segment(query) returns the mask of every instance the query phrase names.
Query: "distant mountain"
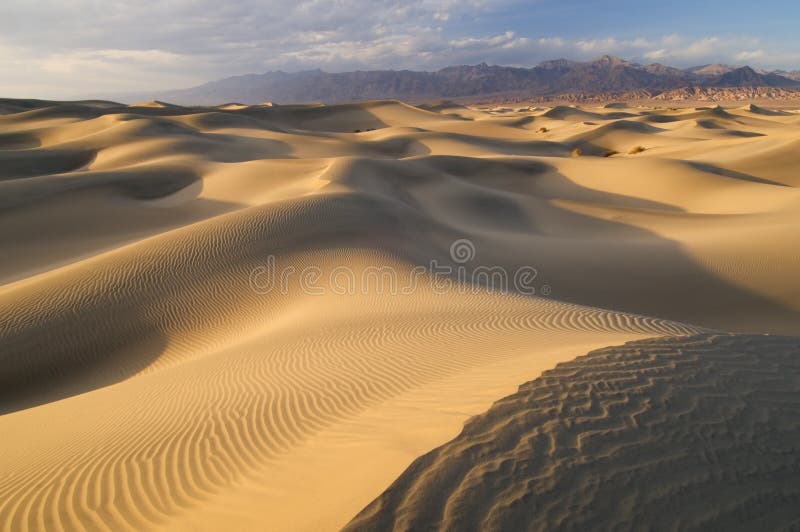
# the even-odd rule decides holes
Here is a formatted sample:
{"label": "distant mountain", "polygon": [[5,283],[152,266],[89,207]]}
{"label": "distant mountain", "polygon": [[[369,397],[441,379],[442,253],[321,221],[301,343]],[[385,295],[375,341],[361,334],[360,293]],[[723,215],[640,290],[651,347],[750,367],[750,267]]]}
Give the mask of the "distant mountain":
{"label": "distant mountain", "polygon": [[775,73],[760,73],[748,66],[744,66],[727,72],[716,78],[709,85],[717,87],[796,87],[799,85],[797,81],[780,75]]}
{"label": "distant mountain", "polygon": [[550,97],[561,94],[579,93],[584,94],[619,93],[641,91],[660,92],[689,87],[767,87],[800,88],[800,80],[776,72],[760,73],[749,67],[734,67],[727,65],[706,65],[689,69],[679,69],[659,64],[642,65],[611,56],[604,56],[594,61],[582,62],[562,59],[544,62],[532,68],[492,66],[486,64],[453,66],[433,72],[403,71],[363,71],[332,73],[317,70],[289,73],[280,71],[231,77],[187,89],[125,96],[128,101],[135,99],[145,100],[156,99],[185,104],[219,104],[224,102],[257,103],[269,101],[280,103],[324,102],[329,103],[390,98],[418,101],[446,98],[476,98],[496,95],[530,97]]}

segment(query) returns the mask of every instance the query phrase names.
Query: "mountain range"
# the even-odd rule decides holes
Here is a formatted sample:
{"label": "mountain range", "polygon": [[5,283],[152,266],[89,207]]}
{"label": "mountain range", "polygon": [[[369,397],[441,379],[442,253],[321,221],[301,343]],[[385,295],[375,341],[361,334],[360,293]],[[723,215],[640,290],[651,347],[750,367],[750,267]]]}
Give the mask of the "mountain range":
{"label": "mountain range", "polygon": [[[800,89],[800,71],[778,71],[768,72],[748,67],[717,64],[680,69],[656,63],[644,65],[607,55],[596,60],[584,62],[561,59],[546,61],[532,68],[525,68],[479,64],[447,67],[437,71],[385,70],[330,73],[318,69],[291,73],[280,71],[229,77],[190,88],[135,95],[142,99],[158,99],[183,104],[218,104],[222,102],[236,102],[251,104],[266,102],[289,103],[317,102],[336,103],[363,100],[393,98],[415,101],[449,98],[457,99],[497,96],[550,97],[565,94],[594,94],[645,91],[652,94],[684,88],[731,88],[760,87],[790,89]],[[126,99],[132,99],[134,95],[126,95]]]}

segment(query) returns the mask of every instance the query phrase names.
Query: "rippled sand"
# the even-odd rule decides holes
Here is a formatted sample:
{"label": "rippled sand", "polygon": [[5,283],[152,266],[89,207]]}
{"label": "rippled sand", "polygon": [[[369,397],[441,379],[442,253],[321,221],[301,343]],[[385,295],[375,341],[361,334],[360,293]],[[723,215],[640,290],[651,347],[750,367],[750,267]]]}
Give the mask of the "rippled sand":
{"label": "rippled sand", "polygon": [[[604,108],[476,109],[447,103],[422,107],[389,101],[336,106],[238,106],[187,108],[156,102],[131,107],[105,102],[0,101],[0,126],[0,417],[0,530],[215,529],[321,530],[363,526],[436,527],[580,526],[595,500],[588,494],[574,514],[565,485],[617,474],[624,464],[633,464],[643,487],[658,482],[658,467],[636,465],[661,447],[617,402],[664,419],[666,442],[680,441],[680,457],[698,449],[711,453],[754,432],[706,396],[727,392],[763,425],[758,445],[737,447],[736,462],[748,464],[755,449],[782,448],[781,467],[796,471],[797,449],[781,439],[796,427],[798,374],[790,342],[721,333],[800,334],[800,192],[800,114],[758,108],[645,109],[617,105]],[[488,409],[529,380],[535,392],[550,374],[565,388],[546,409],[503,428],[522,392]],[[560,458],[596,462],[599,451],[577,445],[592,423],[608,423],[598,442],[637,450],[568,474]],[[550,443],[478,455],[457,451],[474,437],[492,440],[505,430],[521,441],[540,431]],[[666,481],[652,492],[639,489],[609,523],[642,524],[657,511],[636,506],[677,485]],[[759,511],[733,494],[714,503],[698,526]],[[750,471],[768,499],[794,500],[756,460]],[[427,452],[438,453],[471,484],[436,484],[442,474]],[[664,363],[670,391],[633,385]],[[711,476],[729,474],[710,459],[680,466]],[[692,366],[699,345],[710,345],[715,367]],[[721,441],[680,437],[718,423]],[[685,416],[671,409],[688,401],[681,388],[701,389]],[[749,353],[738,392],[738,357],[743,341]],[[529,495],[546,493],[550,511],[540,514]],[[600,420],[573,415],[583,406],[602,410]],[[496,480],[474,470],[512,467]],[[540,377],[542,373],[595,349],[607,348]],[[512,472],[531,459],[545,472]],[[733,382],[719,379],[730,362]],[[460,434],[466,420],[489,410]],[[652,391],[668,403],[646,401]]]}

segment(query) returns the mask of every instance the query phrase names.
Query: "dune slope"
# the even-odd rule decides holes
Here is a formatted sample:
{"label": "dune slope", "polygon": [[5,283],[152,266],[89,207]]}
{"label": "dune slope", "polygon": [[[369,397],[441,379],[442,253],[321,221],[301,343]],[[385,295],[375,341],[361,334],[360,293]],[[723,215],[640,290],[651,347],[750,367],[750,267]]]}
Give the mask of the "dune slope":
{"label": "dune slope", "polygon": [[800,525],[800,346],[798,338],[737,335],[701,335],[692,337],[644,340],[598,350],[546,372],[537,379],[522,385],[517,393],[498,401],[484,414],[469,421],[459,437],[415,461],[393,485],[349,524],[346,530],[533,530],[640,529],[655,526],[667,530],[785,530]]}
{"label": "dune slope", "polygon": [[435,105],[420,109],[394,100],[343,105],[181,107],[158,101],[132,106],[97,101],[64,102],[4,100],[0,127],[0,328],[0,530],[147,529],[218,529],[329,530],[343,526],[389,485],[417,457],[457,436],[464,422],[541,373],[594,349],[649,338],[673,339],[721,331],[796,334],[800,331],[800,256],[796,253],[800,200],[795,172],[800,114],[759,108],[681,110],[625,108],[512,110]]}

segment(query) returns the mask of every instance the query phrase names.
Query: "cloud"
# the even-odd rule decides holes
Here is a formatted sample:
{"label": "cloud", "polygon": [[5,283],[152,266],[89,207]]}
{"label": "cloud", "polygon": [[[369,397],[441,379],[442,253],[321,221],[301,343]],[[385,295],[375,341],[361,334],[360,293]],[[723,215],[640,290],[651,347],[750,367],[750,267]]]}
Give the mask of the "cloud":
{"label": "cloud", "polygon": [[667,57],[670,52],[666,49],[662,48],[660,49],[652,50],[644,53],[642,56],[650,60],[657,61],[661,60]]}
{"label": "cloud", "polygon": [[690,38],[674,32],[659,36],[645,35],[627,39],[612,35],[584,38],[543,32],[544,25],[513,31],[507,27],[519,12],[536,12],[532,8],[549,0],[293,0],[139,0],[105,0],[100,8],[95,0],[5,0],[0,21],[0,68],[5,73],[0,83],[4,95],[62,97],[73,94],[185,87],[225,76],[279,69],[290,70],[321,68],[332,71],[389,68],[435,69],[454,64],[492,63],[529,67],[545,59],[564,58],[586,60],[608,53],[643,62],[657,61],[683,66],[712,62],[764,62],[788,61],[795,57],[755,38],[713,35]]}
{"label": "cloud", "polygon": [[177,64],[185,56],[160,50],[128,50],[110,49],[108,50],[94,50],[52,54],[39,61],[41,68],[45,71],[80,75],[88,71],[109,73],[113,73],[119,65],[123,65],[129,68],[133,65],[148,67],[157,67]]}
{"label": "cloud", "polygon": [[640,51],[650,46],[649,41],[639,38],[632,40],[624,40],[620,41],[613,37],[610,37],[602,39],[580,40],[574,43],[577,48],[584,53],[599,54],[606,54],[624,52]]}
{"label": "cloud", "polygon": [[763,58],[768,54],[763,50],[752,50],[748,51],[744,51],[740,52],[735,55],[736,60],[741,61],[750,61]]}

